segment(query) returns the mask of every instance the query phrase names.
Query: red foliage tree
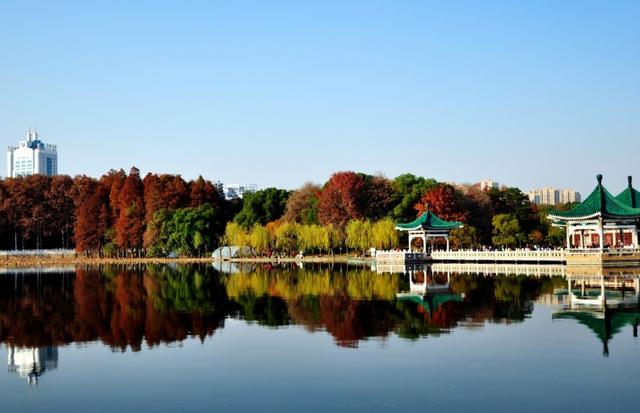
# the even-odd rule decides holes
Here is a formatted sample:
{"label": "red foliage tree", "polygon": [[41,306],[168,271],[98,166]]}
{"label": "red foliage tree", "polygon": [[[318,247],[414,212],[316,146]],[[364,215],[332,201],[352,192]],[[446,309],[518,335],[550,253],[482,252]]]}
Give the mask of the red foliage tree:
{"label": "red foliage tree", "polygon": [[120,192],[128,175],[121,169],[119,170],[111,170],[99,180],[108,188],[112,223],[115,223],[118,219],[120,215]]}
{"label": "red foliage tree", "polygon": [[74,184],[73,179],[66,175],[59,175],[51,178],[49,183],[49,187],[45,193],[46,204],[50,210],[52,222],[55,226],[55,232],[59,233],[61,242],[60,246],[67,249],[71,235],[71,231],[74,225],[74,193],[73,188]]}
{"label": "red foliage tree", "polygon": [[364,179],[359,175],[353,172],[340,172],[333,175],[325,185],[319,196],[318,213],[318,218],[321,224],[326,225],[331,223],[342,227],[346,225],[349,220],[362,218],[363,214],[362,199],[365,186]]}
{"label": "red foliage tree", "polygon": [[145,219],[144,196],[143,184],[138,169],[133,166],[119,193],[119,215],[115,225],[116,235],[116,242],[119,248],[124,249],[135,249],[138,253],[142,245],[143,235],[145,227]]}
{"label": "red foliage tree", "polygon": [[105,241],[107,228],[109,227],[111,214],[108,206],[109,200],[109,189],[101,182],[95,181],[94,179],[85,176],[81,177],[77,177],[74,182],[75,202],[75,223],[74,227],[76,251],[90,253],[95,250],[99,250]]}
{"label": "red foliage tree", "polygon": [[444,184],[440,184],[425,193],[419,202],[414,206],[419,215],[428,210],[432,211],[436,215],[444,220],[466,222],[468,217],[468,213],[465,209],[464,204],[461,197],[451,185]]}
{"label": "red foliage tree", "polygon": [[163,175],[165,174],[159,176],[159,177],[164,194],[163,195],[166,202],[166,208],[173,210],[186,207],[189,205],[189,186],[180,175]]}
{"label": "red foliage tree", "polygon": [[197,179],[189,183],[190,193],[190,207],[197,207],[206,203],[213,205],[215,207],[219,207],[221,202],[220,195],[212,183],[208,180],[204,180],[201,175]]}

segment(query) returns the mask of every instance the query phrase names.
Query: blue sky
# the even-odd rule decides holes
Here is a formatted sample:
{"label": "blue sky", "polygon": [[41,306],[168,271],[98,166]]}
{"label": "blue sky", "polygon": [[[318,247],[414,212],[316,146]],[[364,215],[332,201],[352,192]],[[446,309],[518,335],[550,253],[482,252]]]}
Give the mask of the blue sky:
{"label": "blue sky", "polygon": [[487,177],[525,189],[547,185],[590,190],[599,171],[612,191],[623,189],[628,174],[640,175],[638,156],[640,145],[640,1],[473,1],[432,2],[424,1],[220,2],[206,1],[68,2],[3,1],[0,5],[0,138],[7,145],[16,143],[30,126],[37,125],[44,140],[59,145],[61,173],[99,175],[111,168],[137,166],[144,171],[179,173],[188,178],[200,175],[216,180],[293,188],[308,180],[323,182],[337,169],[384,173],[391,178],[405,171],[446,181],[474,182]]}

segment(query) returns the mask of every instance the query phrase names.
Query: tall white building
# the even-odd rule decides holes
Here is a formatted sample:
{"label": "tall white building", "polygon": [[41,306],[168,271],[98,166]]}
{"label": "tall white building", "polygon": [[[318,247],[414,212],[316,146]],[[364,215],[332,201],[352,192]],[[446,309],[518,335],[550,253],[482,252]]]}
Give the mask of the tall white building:
{"label": "tall white building", "polygon": [[581,202],[581,196],[579,192],[571,189],[558,189],[550,187],[545,187],[545,188],[529,191],[527,194],[531,202],[540,205],[559,205],[569,203]]}
{"label": "tall white building", "polygon": [[224,186],[224,190],[225,198],[228,199],[243,198],[244,194],[250,192],[257,192],[257,185],[253,184],[247,184],[243,185],[237,184],[229,184]]}
{"label": "tall white building", "polygon": [[7,153],[7,177],[28,176],[36,174],[51,176],[57,175],[58,171],[58,162],[57,149],[56,145],[46,144],[40,140],[37,131],[29,129],[25,140],[20,141],[16,147],[9,147]]}
{"label": "tall white building", "polygon": [[491,189],[499,189],[500,186],[499,183],[494,181],[490,179],[487,179],[483,180],[478,183],[481,190],[483,191],[487,191]]}

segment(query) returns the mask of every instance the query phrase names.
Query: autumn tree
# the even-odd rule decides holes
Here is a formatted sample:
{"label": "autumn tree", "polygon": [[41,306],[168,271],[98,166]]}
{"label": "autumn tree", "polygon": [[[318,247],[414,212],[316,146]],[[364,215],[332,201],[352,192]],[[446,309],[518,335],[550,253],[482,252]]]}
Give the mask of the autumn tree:
{"label": "autumn tree", "polygon": [[74,182],[68,175],[59,175],[51,177],[48,188],[45,192],[45,201],[47,206],[50,210],[50,218],[56,227],[55,232],[59,233],[61,241],[59,245],[63,248],[68,248],[72,230],[74,225],[74,198],[73,188]]}
{"label": "autumn tree", "polygon": [[108,206],[110,190],[104,184],[86,176],[79,176],[74,179],[73,186],[75,211],[74,220],[74,239],[77,252],[86,252],[90,255],[92,251],[99,251],[105,241],[107,226],[108,228],[111,213]]}
{"label": "autumn tree", "polygon": [[362,196],[363,208],[363,216],[373,221],[381,219],[390,215],[393,209],[394,191],[391,181],[382,175],[364,175],[364,188]]}
{"label": "autumn tree", "polygon": [[116,234],[116,241],[119,248],[125,250],[133,249],[139,252],[143,244],[143,235],[145,228],[145,220],[144,197],[143,184],[138,169],[133,166],[119,193],[118,201],[119,209],[119,215],[115,226]]}
{"label": "autumn tree", "polygon": [[363,195],[365,184],[363,177],[353,172],[339,172],[334,174],[324,186],[319,198],[318,213],[319,222],[323,225],[333,224],[344,228],[350,220],[359,219],[363,217],[364,210],[363,206],[364,202]]}
{"label": "autumn tree", "polygon": [[295,222],[303,224],[318,224],[318,209],[319,195],[321,191],[321,187],[312,183],[305,183],[302,187],[292,193],[288,199],[286,205],[283,220],[289,222]]}
{"label": "autumn tree", "polygon": [[189,201],[191,207],[197,207],[205,204],[209,204],[216,208],[220,208],[222,201],[221,195],[211,181],[206,180],[200,175],[196,180],[189,182]]}
{"label": "autumn tree", "polygon": [[449,221],[453,221],[466,222],[468,217],[468,212],[464,209],[464,205],[461,196],[451,185],[445,184],[440,184],[425,193],[415,207],[419,215],[429,210],[442,219]]}

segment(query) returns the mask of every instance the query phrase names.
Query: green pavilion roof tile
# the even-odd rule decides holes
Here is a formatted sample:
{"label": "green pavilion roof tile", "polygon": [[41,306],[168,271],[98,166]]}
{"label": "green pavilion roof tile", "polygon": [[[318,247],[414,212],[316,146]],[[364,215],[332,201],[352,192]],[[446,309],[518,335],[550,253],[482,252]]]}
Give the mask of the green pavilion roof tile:
{"label": "green pavilion roof tile", "polygon": [[598,184],[589,196],[581,203],[569,211],[553,211],[549,213],[549,218],[555,221],[559,221],[577,219],[593,218],[601,216],[604,218],[640,218],[640,208],[634,208],[617,199],[602,185],[602,176],[598,174]]}
{"label": "green pavilion roof tile", "polygon": [[415,220],[408,223],[400,223],[396,224],[396,229],[401,230],[414,230],[418,229],[437,230],[450,230],[460,228],[464,225],[460,222],[454,221],[452,222],[446,221],[438,217],[430,211],[426,211]]}
{"label": "green pavilion roof tile", "polygon": [[628,187],[622,192],[616,196],[616,200],[629,207],[634,208],[640,208],[640,192],[634,189],[632,185],[632,178],[630,175],[628,178]]}

